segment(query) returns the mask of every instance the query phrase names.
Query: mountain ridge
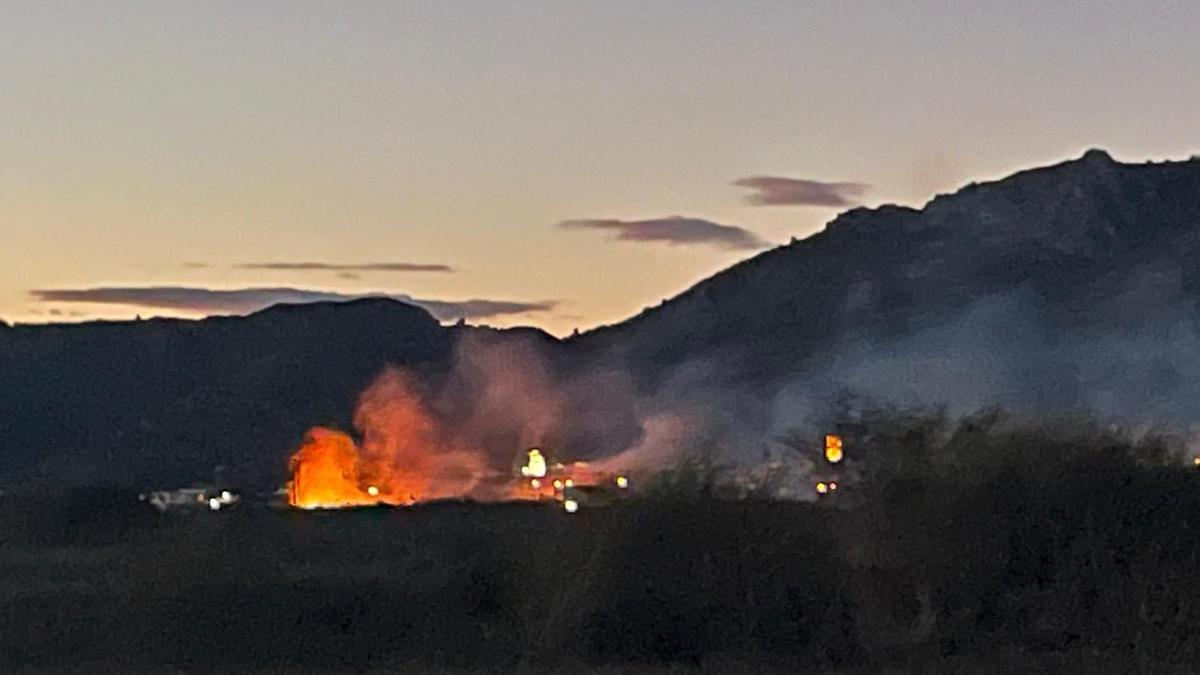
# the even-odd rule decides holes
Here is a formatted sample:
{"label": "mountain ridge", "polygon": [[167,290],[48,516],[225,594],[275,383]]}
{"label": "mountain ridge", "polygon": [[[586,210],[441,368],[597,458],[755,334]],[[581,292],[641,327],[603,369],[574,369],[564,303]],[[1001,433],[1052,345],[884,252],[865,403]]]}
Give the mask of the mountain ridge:
{"label": "mountain ridge", "polygon": [[[273,482],[306,429],[314,423],[349,428],[357,396],[383,368],[398,364],[431,381],[446,377],[465,341],[542,361],[548,377],[564,380],[595,378],[618,390],[627,382],[656,406],[687,406],[705,396],[712,410],[727,407],[722,390],[771,412],[763,417],[795,415],[780,401],[799,386],[808,395],[848,387],[884,395],[944,396],[960,405],[1010,404],[1081,405],[1200,420],[1200,366],[1200,330],[1195,326],[1200,274],[1200,160],[1126,165],[1099,151],[934,197],[919,209],[893,205],[852,209],[837,216],[822,231],[746,259],[625,321],[560,340],[539,330],[443,326],[423,309],[385,298],[274,307],[246,316],[0,327],[0,425],[9,441],[0,456],[0,477],[73,480],[181,480],[227,463],[259,483]],[[571,413],[591,417],[579,428],[600,429],[607,419],[587,412],[595,397]]]}

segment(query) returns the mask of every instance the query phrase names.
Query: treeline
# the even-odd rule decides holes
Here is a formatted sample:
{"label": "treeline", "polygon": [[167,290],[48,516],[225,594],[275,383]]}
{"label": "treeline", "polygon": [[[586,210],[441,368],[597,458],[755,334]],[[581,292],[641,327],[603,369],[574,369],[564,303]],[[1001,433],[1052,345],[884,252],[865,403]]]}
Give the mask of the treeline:
{"label": "treeline", "polygon": [[[501,671],[576,668],[675,668],[875,672],[886,669],[986,672],[1096,670],[1179,672],[1200,661],[1200,537],[1200,475],[1178,439],[1134,435],[1074,419],[1030,424],[993,411],[954,421],[943,415],[881,410],[860,416],[848,445],[846,490],[816,503],[721,499],[717,490],[693,489],[571,515],[543,506],[449,504],[347,513],[237,512],[195,518],[125,517],[120,537],[102,536],[105,519],[83,518],[72,528],[25,532],[12,521],[2,584],[22,584],[39,573],[7,562],[18,551],[27,565],[40,554],[55,562],[56,577],[72,583],[3,605],[0,651],[11,665],[154,664],[363,671],[444,666]],[[73,533],[70,542],[47,540],[43,532]],[[103,567],[85,564],[101,550],[107,558]]]}

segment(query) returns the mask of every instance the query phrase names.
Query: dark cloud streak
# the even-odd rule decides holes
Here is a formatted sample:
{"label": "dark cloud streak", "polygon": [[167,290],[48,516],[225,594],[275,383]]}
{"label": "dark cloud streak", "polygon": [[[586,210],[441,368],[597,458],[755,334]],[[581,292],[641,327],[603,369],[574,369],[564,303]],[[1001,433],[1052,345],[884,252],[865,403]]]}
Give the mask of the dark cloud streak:
{"label": "dark cloud streak", "polygon": [[740,227],[720,224],[703,219],[679,216],[671,216],[662,218],[631,221],[613,219],[582,219],[561,221],[558,226],[564,229],[590,229],[614,232],[616,241],[659,242],[671,245],[714,245],[721,248],[746,250],[766,248],[770,245],[755,234]]}
{"label": "dark cloud streak", "polygon": [[318,302],[341,302],[372,297],[389,298],[424,308],[440,321],[451,321],[459,319],[482,319],[542,312],[553,310],[559,303],[552,301],[529,302],[476,299],[453,301],[418,299],[402,294],[371,293],[349,294],[282,287],[233,289],[227,290],[190,287],[155,286],[151,287],[102,287],[79,289],[36,289],[28,292],[33,299],[40,302],[107,304],[152,309],[163,309],[203,314],[249,314],[276,304],[300,304]]}
{"label": "dark cloud streak", "polygon": [[838,207],[855,206],[871,186],[863,183],[845,182],[830,183],[812,180],[760,175],[743,178],[733,181],[732,185],[756,191],[746,197],[746,202],[752,205],[762,206],[773,205],[800,205]]}
{"label": "dark cloud streak", "polygon": [[271,262],[269,263],[247,263],[236,266],[241,269],[291,271],[321,271],[352,272],[434,272],[447,273],[455,271],[452,267],[442,264],[409,263],[405,262],[377,263],[346,264],[313,262]]}

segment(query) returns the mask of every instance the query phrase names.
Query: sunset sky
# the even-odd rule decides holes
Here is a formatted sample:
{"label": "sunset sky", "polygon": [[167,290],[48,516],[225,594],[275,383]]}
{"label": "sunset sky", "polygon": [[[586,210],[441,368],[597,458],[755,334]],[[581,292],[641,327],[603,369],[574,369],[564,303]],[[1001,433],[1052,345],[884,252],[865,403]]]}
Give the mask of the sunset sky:
{"label": "sunset sky", "polygon": [[762,249],[813,233],[845,207],[893,202],[919,206],[935,193],[1104,147],[1120,160],[1182,158],[1200,152],[1200,2],[1177,2],[497,2],[4,2],[0,12],[0,319],[25,322],[245,312],[276,300],[304,300],[381,293],[416,299],[447,321],[463,311],[476,323],[538,325],[558,334],[623,319]]}

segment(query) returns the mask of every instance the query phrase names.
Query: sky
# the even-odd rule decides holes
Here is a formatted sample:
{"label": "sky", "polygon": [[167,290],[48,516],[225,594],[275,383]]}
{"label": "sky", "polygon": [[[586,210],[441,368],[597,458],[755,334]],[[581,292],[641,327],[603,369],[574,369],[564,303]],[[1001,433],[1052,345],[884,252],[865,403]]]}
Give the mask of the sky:
{"label": "sky", "polygon": [[1200,2],[624,2],[169,2],[0,3],[0,317],[12,323],[242,313],[271,302],[390,295],[422,304],[444,321],[539,326],[557,334],[619,321],[760,250],[810,235],[846,208],[891,202],[919,206],[937,193],[1102,147],[1122,161],[1189,157],[1200,149]]}

